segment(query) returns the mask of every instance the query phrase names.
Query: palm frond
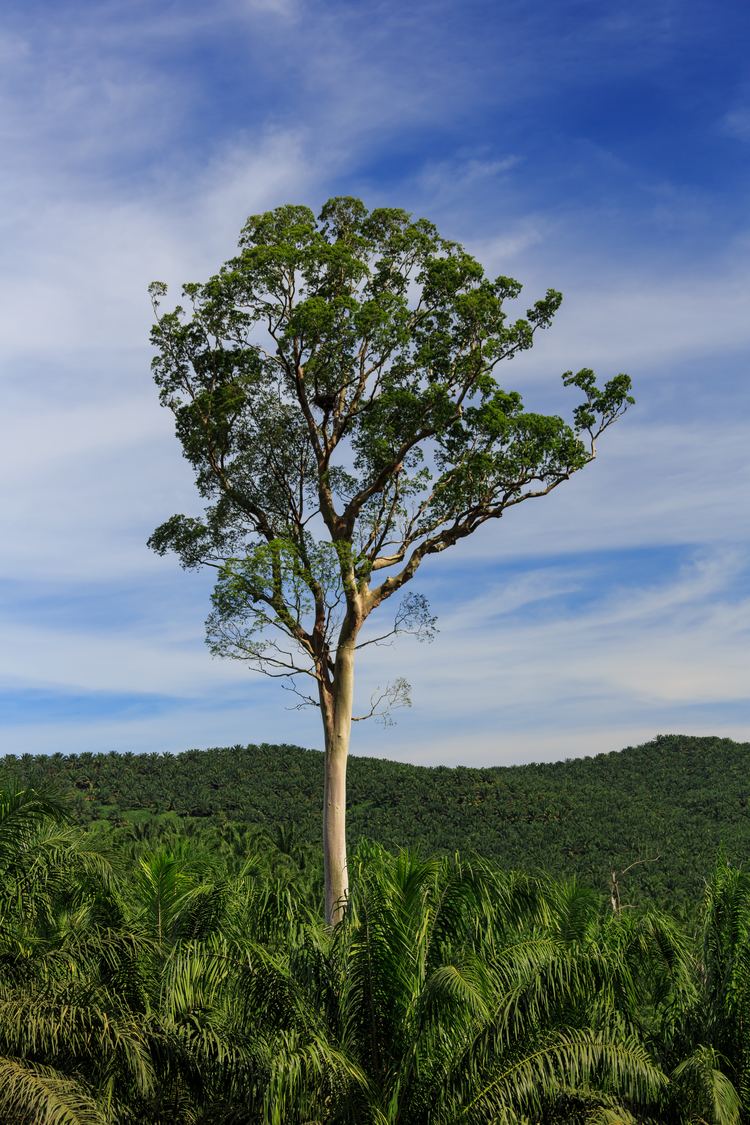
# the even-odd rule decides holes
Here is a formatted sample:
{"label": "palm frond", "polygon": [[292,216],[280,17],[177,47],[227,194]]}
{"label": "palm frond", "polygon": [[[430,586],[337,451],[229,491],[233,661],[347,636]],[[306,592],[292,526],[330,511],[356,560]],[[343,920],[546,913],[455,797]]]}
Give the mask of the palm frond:
{"label": "palm frond", "polygon": [[465,1099],[455,1119],[473,1122],[487,1121],[493,1113],[501,1117],[513,1113],[539,1112],[561,1089],[579,1084],[589,1087],[594,1078],[604,1083],[604,1088],[617,1091],[628,1100],[638,1103],[657,1097],[667,1083],[667,1078],[638,1041],[633,1039],[616,1039],[582,1030],[562,1029],[542,1038],[529,1049],[501,1059],[490,1071],[481,1085]]}
{"label": "palm frond", "polygon": [[30,1063],[22,1059],[0,1057],[0,1112],[4,1121],[11,1125],[106,1125],[106,1116],[91,1094],[78,1081],[59,1073],[50,1067]]}
{"label": "palm frond", "polygon": [[728,1062],[714,1048],[701,1045],[677,1066],[672,1073],[672,1098],[680,1107],[682,1111],[689,1113],[694,1120],[700,1119],[712,1125],[738,1125],[742,1117],[742,1106],[740,1096],[724,1070]]}

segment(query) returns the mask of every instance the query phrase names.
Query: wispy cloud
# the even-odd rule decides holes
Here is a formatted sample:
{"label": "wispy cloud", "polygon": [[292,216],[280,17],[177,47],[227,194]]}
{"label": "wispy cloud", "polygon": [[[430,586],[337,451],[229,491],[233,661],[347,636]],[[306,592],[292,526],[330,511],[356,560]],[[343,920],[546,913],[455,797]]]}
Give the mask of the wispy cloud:
{"label": "wispy cloud", "polygon": [[[399,727],[384,738],[371,731],[357,733],[362,752],[386,752],[379,747],[390,744],[410,756],[429,743],[436,758],[491,764],[524,757],[549,758],[551,747],[580,745],[579,752],[619,748],[636,737],[633,732],[722,728],[741,734],[750,718],[745,654],[750,642],[750,585],[744,560],[731,550],[693,558],[664,580],[609,584],[590,571],[585,579],[567,567],[568,583],[553,579],[546,591],[543,571],[526,578],[539,596],[549,595],[551,604],[546,612],[506,617],[519,607],[514,588],[490,587],[484,596],[458,601],[441,621],[441,631],[428,656],[407,644],[400,653],[376,653],[364,670],[363,697],[395,667],[413,682],[416,713],[401,718]],[[707,723],[706,709],[716,705],[730,707],[733,723],[712,714]],[[576,586],[577,598],[560,600]],[[599,739],[608,725],[608,741]]]}
{"label": "wispy cloud", "polygon": [[729,135],[743,141],[750,140],[750,105],[740,105],[727,112],[722,119],[721,124],[723,131]]}

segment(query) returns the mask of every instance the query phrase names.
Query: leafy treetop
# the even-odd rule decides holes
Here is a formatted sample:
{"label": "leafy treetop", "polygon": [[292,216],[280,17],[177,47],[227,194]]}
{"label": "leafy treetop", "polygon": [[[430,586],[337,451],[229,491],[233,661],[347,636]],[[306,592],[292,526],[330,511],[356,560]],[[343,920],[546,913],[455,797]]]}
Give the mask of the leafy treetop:
{"label": "leafy treetop", "polygon": [[[559,417],[528,412],[517,392],[506,391],[495,378],[498,364],[531,347],[536,332],[549,326],[562,295],[551,289],[519,319],[510,319],[504,305],[522,289],[511,277],[486,278],[481,265],[457,243],[441,238],[432,224],[395,208],[368,210],[356,199],[345,197],[327,201],[318,220],[306,206],[285,206],[247,220],[237,253],[209,282],[183,286],[184,305],[165,313],[158,308],[167,288],[159,282],[150,287],[157,312],[154,370],[163,403],[175,413],[177,433],[206,505],[204,517],[172,516],[154,532],[149,544],[161,553],[174,549],[186,567],[209,563],[220,569],[208,635],[214,651],[237,655],[283,677],[307,670],[319,679],[333,673],[335,649],[345,634],[353,635],[373,608],[404,587],[427,557],[441,552],[522,501],[547,494],[594,457],[596,439],[632,402],[629,377],[619,374],[600,390],[589,368],[562,377],[584,395],[569,424]],[[403,606],[395,628],[431,629],[432,621],[422,599],[410,598]],[[294,649],[269,638],[267,625],[281,630]]]}

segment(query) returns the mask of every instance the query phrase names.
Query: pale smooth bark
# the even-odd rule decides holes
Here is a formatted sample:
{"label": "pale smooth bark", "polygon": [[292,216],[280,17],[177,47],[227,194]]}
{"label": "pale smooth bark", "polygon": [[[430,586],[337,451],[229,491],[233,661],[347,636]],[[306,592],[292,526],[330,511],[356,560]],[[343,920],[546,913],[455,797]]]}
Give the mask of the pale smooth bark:
{"label": "pale smooth bark", "polygon": [[333,926],[343,917],[348,895],[348,880],[346,838],[346,774],[352,719],[354,672],[354,640],[339,646],[331,689],[321,689],[321,707],[325,736],[324,839],[324,860],[326,921]]}

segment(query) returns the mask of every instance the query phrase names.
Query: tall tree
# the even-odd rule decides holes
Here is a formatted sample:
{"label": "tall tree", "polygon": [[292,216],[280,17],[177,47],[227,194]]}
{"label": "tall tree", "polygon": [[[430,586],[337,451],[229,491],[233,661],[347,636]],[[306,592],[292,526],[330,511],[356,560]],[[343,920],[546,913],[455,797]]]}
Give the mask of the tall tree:
{"label": "tall tree", "polygon": [[[176,415],[176,431],[206,507],[202,517],[174,515],[156,530],[148,542],[157,552],[175,551],[185,567],[214,566],[218,572],[207,636],[214,653],[236,657],[296,687],[302,701],[320,707],[325,739],[324,847],[327,919],[339,920],[347,895],[345,820],[347,758],[353,714],[355,658],[362,646],[406,630],[429,636],[435,627],[425,598],[403,590],[424,563],[526,500],[547,495],[595,457],[597,439],[631,404],[629,377],[620,373],[600,388],[590,368],[564,374],[563,381],[583,393],[570,425],[560,417],[525,411],[520,394],[504,390],[494,376],[498,364],[531,347],[536,332],[549,326],[562,295],[551,289],[519,319],[509,319],[504,304],[519,295],[522,286],[509,277],[487,278],[480,264],[457,243],[442,238],[431,223],[396,209],[367,210],[356,198],[329,199],[317,219],[305,206],[284,206],[247,220],[236,255],[206,283],[183,285],[184,306],[162,313],[163,283],[150,287],[156,311],[154,372],[162,403]],[[391,624],[374,634],[361,632],[372,612],[403,593]],[[371,702],[368,715],[407,700],[408,685],[398,679]]]}

